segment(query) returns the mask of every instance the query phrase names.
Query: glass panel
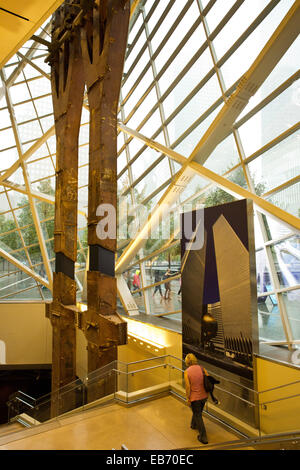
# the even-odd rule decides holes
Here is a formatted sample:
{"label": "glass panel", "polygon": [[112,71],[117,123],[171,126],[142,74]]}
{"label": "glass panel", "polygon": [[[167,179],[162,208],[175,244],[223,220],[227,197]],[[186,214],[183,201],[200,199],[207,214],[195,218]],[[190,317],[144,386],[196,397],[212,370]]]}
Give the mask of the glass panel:
{"label": "glass panel", "polygon": [[[35,68],[28,64],[24,69],[23,73],[25,78],[30,82],[29,79],[39,77],[41,76],[39,70],[38,72]],[[29,44],[25,43],[28,45],[22,47],[21,50],[24,54],[24,49],[22,50],[22,48],[26,47],[30,47],[32,44],[33,43]],[[28,52],[28,49],[26,49],[25,48],[26,52]],[[39,53],[42,53],[42,49],[41,52]],[[39,47],[38,49],[40,49]]]}
{"label": "glass panel", "polygon": [[[18,231],[13,231],[16,227],[16,226],[13,220],[4,220],[4,221],[1,225],[1,231],[5,232],[9,232],[5,235],[1,235],[0,238],[0,247],[7,252],[12,252],[10,251],[16,250],[23,247],[23,244],[20,236]],[[0,215],[1,219],[0,219],[2,222],[2,217]]]}
{"label": "glass panel", "polygon": [[84,167],[79,168],[78,173],[78,183],[79,187],[84,186],[88,184],[89,175],[88,174],[88,166],[84,166]]}
{"label": "glass panel", "polygon": [[[0,151],[0,171],[6,170],[7,169],[14,163],[18,160],[19,156],[18,157],[18,152],[16,147],[14,147],[8,150]],[[15,144],[15,140],[11,141],[12,144]],[[0,141],[0,147],[1,145],[1,139]],[[0,136],[1,138],[1,134],[0,132]]]}
{"label": "glass panel", "polygon": [[130,155],[130,159],[132,159],[144,145],[141,141],[138,140],[133,138],[129,143],[128,146],[129,151]]}
{"label": "glass panel", "polygon": [[30,99],[30,96],[27,85],[24,82],[23,84],[19,84],[12,87],[10,87],[10,92],[12,103],[14,104],[25,101]]}
{"label": "glass panel", "polygon": [[269,197],[267,200],[271,202],[275,205],[281,208],[287,212],[297,217],[300,217],[300,183],[297,183]]}
{"label": "glass panel", "polygon": [[[192,58],[199,50],[199,46],[205,43],[205,32],[201,23],[189,37],[187,41],[178,52],[170,65],[159,79],[159,83],[162,94],[168,89],[173,80],[184,68]],[[159,75],[161,70],[170,57],[170,54],[166,54],[164,48],[155,59],[155,64]],[[200,62],[196,62],[198,66],[193,66],[195,71],[194,74],[199,73],[199,77],[203,77],[205,75],[199,66],[201,64],[205,66],[206,64],[205,71],[207,68],[206,62],[200,58]],[[177,39],[174,45],[178,46],[179,42]]]}
{"label": "glass panel", "polygon": [[[11,128],[1,131],[0,132],[0,150],[3,149],[5,149],[14,145],[15,145],[15,141],[13,132]],[[7,162],[5,167],[6,169],[7,167]]]}
{"label": "glass panel", "polygon": [[284,241],[280,243],[275,244],[271,249],[276,269],[281,287],[291,287],[300,284],[300,236],[295,237]]}
{"label": "glass panel", "polygon": [[37,110],[39,116],[42,116],[53,112],[53,108],[52,99],[51,95],[41,98],[37,99],[35,99],[34,103]]}
{"label": "glass panel", "polygon": [[213,171],[219,174],[222,174],[231,169],[235,164],[239,163],[239,157],[236,144],[232,133],[227,138],[222,141],[215,149],[209,157],[204,164],[204,166]]}
{"label": "glass panel", "polygon": [[155,9],[151,16],[148,20],[148,26],[150,35],[151,33],[159,21],[166,8],[167,4],[167,2],[159,2],[150,0],[152,1],[146,1],[145,4],[145,10],[146,14],[148,14],[154,2],[155,5]]}
{"label": "glass panel", "polygon": [[[199,142],[210,125],[220,110],[222,106],[218,106],[217,108],[210,113],[208,117],[188,133],[188,134],[181,142],[174,146],[174,150],[180,153],[184,156],[189,157],[191,153]],[[173,120],[168,126],[169,133],[171,142],[179,140],[181,130],[181,126],[175,126]]]}
{"label": "glass panel", "polygon": [[135,400],[137,399],[137,392],[141,391],[143,398],[147,396],[152,396],[163,392],[168,390],[169,382],[169,371],[167,366],[156,366],[156,367],[151,364],[142,371],[132,372],[128,374],[128,401]]}
{"label": "glass panel", "polygon": [[[260,408],[260,418],[261,428],[264,433],[269,434],[297,432],[299,425],[298,417],[299,415],[299,389],[296,385],[293,387],[286,387],[282,389],[276,390],[274,392],[264,393],[261,397],[262,402],[267,404]],[[293,443],[287,444],[291,450],[295,444]],[[282,410],[284,407],[284,420],[282,414]]]}
{"label": "glass panel", "polygon": [[[171,32],[171,36],[168,31],[166,35],[168,38],[166,43],[163,48],[162,53],[166,58],[170,57],[174,51],[178,43],[178,38],[183,36],[182,32],[186,32],[193,24],[195,20],[199,15],[199,10],[194,1],[172,33]],[[169,11],[168,15],[163,23],[160,27],[162,28],[164,33],[174,24],[178,16],[186,5],[186,3],[180,2],[175,3]],[[162,35],[158,29],[158,32],[151,41],[154,51],[159,47],[162,40]],[[174,6],[177,7],[177,11],[175,13],[173,10]]]}
{"label": "glass panel", "polygon": [[269,296],[258,297],[258,316],[259,336],[260,340],[269,341],[284,341],[286,340],[282,324],[279,310],[276,297],[275,295],[269,295]]}
{"label": "glass panel", "polygon": [[[143,369],[149,368],[152,367],[159,367],[163,366],[168,365],[169,361],[169,358],[165,356],[161,356],[159,357],[155,357],[147,358],[129,363],[127,365],[127,369],[128,373],[137,372]],[[154,341],[155,343],[156,338],[151,337],[152,341]]]}
{"label": "glass panel", "polygon": [[50,129],[50,128],[54,126],[54,116],[52,115],[44,118],[42,118],[40,120],[40,124],[41,122],[42,129],[44,133]]}
{"label": "glass panel", "polygon": [[299,118],[299,107],[294,99],[297,86],[299,89],[300,80],[298,80],[280,95],[267,105],[258,113],[239,128],[239,130],[243,146],[246,156],[249,156],[262,147],[262,146],[271,141],[280,134],[288,129],[298,122]]}
{"label": "glass panel", "polygon": [[22,292],[17,292],[12,296],[7,297],[7,299],[12,300],[18,300],[20,301],[25,300],[23,301],[30,300],[41,300],[41,293],[40,289],[35,287],[36,288],[33,288],[27,289]]}
{"label": "glass panel", "polygon": [[246,181],[244,172],[242,167],[239,167],[239,168],[229,173],[227,177],[227,174],[225,177],[232,182],[244,188],[247,188],[247,183]]}
{"label": "glass panel", "polygon": [[[30,277],[27,274],[19,272],[15,274],[14,279],[10,276],[9,280],[11,285],[4,285],[0,289],[0,299],[7,298],[11,297],[16,299],[16,294],[20,291],[31,288],[32,287],[36,287],[36,281]],[[37,293],[33,290],[31,293],[29,289],[28,291],[21,293],[19,298],[35,298]],[[38,297],[41,298],[40,294],[38,294]]]}
{"label": "glass panel", "polygon": [[[175,276],[180,274],[181,262],[180,241],[174,246],[157,255],[150,260],[144,261],[146,277],[144,284],[147,286],[162,281],[166,278],[166,274],[168,270],[170,275]],[[179,289],[176,290],[179,280],[176,279],[170,283],[173,291],[177,293]],[[147,249],[145,250],[144,255],[146,255],[148,250],[149,254],[160,247],[157,247],[152,243],[152,248],[148,245]],[[166,240],[162,240],[162,245],[168,241]],[[165,287],[163,284],[162,291],[165,291]],[[156,293],[159,290],[160,293],[160,289],[156,289]],[[152,242],[152,239],[147,241]],[[173,282],[175,284],[173,287]]]}
{"label": "glass panel", "polygon": [[[288,316],[293,338],[295,340],[300,340],[300,313],[299,309],[300,295],[300,289],[296,290],[291,290],[293,291],[283,293],[282,296],[286,309]],[[298,273],[299,271],[299,265],[298,267]]]}
{"label": "glass panel", "polygon": [[253,180],[259,184],[263,188],[263,192],[266,192],[299,175],[300,171],[300,148],[299,144],[300,138],[300,131],[298,131],[286,139],[257,158],[252,162],[248,164],[249,169]]}
{"label": "glass panel", "polygon": [[37,117],[35,109],[31,101],[30,103],[26,103],[16,106],[14,108],[16,119],[18,123],[32,119],[34,119]]}
{"label": "glass panel", "polygon": [[154,315],[177,312],[179,312],[166,317],[174,320],[181,321],[181,297],[178,293],[180,288],[180,279],[176,279],[169,282],[162,284],[159,289],[159,286],[150,289],[146,291],[149,295],[150,309],[150,314]]}
{"label": "glass panel", "polygon": [[170,177],[170,169],[168,159],[164,158],[153,170],[149,172],[143,180],[135,186],[136,198],[138,195],[139,201],[141,201],[158,188],[164,181]]}
{"label": "glass panel", "polygon": [[[146,103],[143,102],[141,106],[139,106],[127,123],[125,120],[127,126],[129,127],[133,129],[134,129],[138,128],[139,124],[144,120],[146,116],[143,111],[143,107],[142,105],[144,104],[146,109],[149,109],[149,101],[146,101]],[[153,77],[148,74],[149,75],[145,75],[145,80],[146,79],[149,85],[150,85],[153,79]],[[139,97],[142,96],[143,93],[139,93]],[[152,104],[155,105],[155,103]]]}
{"label": "glass panel", "polygon": [[47,158],[36,162],[28,163],[28,166],[27,166],[30,178],[33,181],[43,178],[55,173],[55,169],[53,168],[53,164],[51,158]]}
{"label": "glass panel", "polygon": [[[127,96],[130,91],[134,88],[141,87],[145,90],[149,84],[152,80],[152,76],[150,62],[149,51],[147,47],[140,59],[135,67],[134,71],[130,75],[126,75],[124,79],[124,83],[122,86],[122,99],[124,100]],[[146,83],[143,83],[143,74],[151,74],[147,76]],[[138,84],[136,80],[140,79],[141,74],[141,80]],[[148,81],[150,76],[150,82]]]}
{"label": "glass panel", "polygon": [[[111,400],[115,395],[116,390],[117,386],[117,376],[115,368],[116,361],[108,364],[108,366],[88,375],[88,379],[86,383],[86,404],[91,403],[97,400]],[[96,406],[100,404],[95,403],[95,407]]]}
{"label": "glass panel", "polygon": [[[249,0],[245,0],[237,11],[224,27],[214,40],[214,46],[219,60],[225,53],[235,42],[268,3],[268,0],[257,1]],[[215,10],[219,7],[220,9],[220,3],[218,0]],[[209,19],[209,12],[207,16]]]}
{"label": "glass panel", "polygon": [[[257,289],[258,293],[262,293],[266,292],[273,291],[273,286],[271,278],[268,267],[266,255],[264,250],[260,250],[256,252],[256,267],[257,285]],[[275,302],[276,297],[274,295],[273,299]]]}
{"label": "glass panel", "polygon": [[261,217],[263,217],[266,229],[268,240],[275,240],[279,238],[281,238],[289,234],[291,234],[291,230],[290,230],[284,225],[270,217],[264,215]]}
{"label": "glass panel", "polygon": [[118,178],[118,194],[121,194],[128,189],[130,185],[128,171],[125,171],[122,176]]}
{"label": "glass panel", "polygon": [[203,178],[198,175],[195,175],[188,184],[186,188],[182,192],[180,196],[180,201],[183,202],[187,199],[196,194],[201,190],[210,184],[210,181]]}
{"label": "glass panel", "polygon": [[121,149],[124,145],[125,141],[124,142],[124,138],[126,134],[125,134],[121,131],[120,131],[117,136],[117,149],[118,153],[119,153]]}
{"label": "glass panel", "polygon": [[128,40],[129,44],[131,44],[134,40],[139,30],[143,24],[143,19],[141,14],[139,14],[134,24],[130,29]]}
{"label": "glass panel", "polygon": [[[251,98],[249,103],[246,107],[242,112],[240,116],[241,117],[248,113],[249,111],[259,103],[275,89],[291,76],[298,71],[298,65],[297,61],[298,53],[300,46],[300,36],[299,36],[284,55],[268,77],[252,98]],[[296,93],[295,98],[298,102],[297,94]]]}
{"label": "glass panel", "polygon": [[139,158],[132,163],[131,167],[133,178],[133,180],[136,180],[140,175],[146,171],[148,167],[155,163],[155,161],[162,157],[161,156],[157,151],[148,147],[143,152]]}
{"label": "glass panel", "polygon": [[50,80],[45,79],[44,77],[39,78],[41,79],[37,79],[31,82],[29,81],[28,83],[32,97],[34,98],[43,95],[50,93],[51,93],[51,85]]}
{"label": "glass panel", "polygon": [[159,110],[157,109],[156,111],[151,114],[151,116],[141,128],[139,129],[141,133],[147,137],[148,137],[152,138],[157,131],[158,133],[158,131],[162,124],[161,122],[161,118]]}
{"label": "glass panel", "polygon": [[[292,4],[293,0],[287,0],[284,2],[280,2],[258,26],[226,62],[221,69],[223,73],[224,80],[228,88],[249,68],[269,39],[277,26],[283,18]],[[233,17],[215,39],[214,43],[217,55],[219,59],[224,55],[229,45],[231,47],[237,38],[244,32],[254,19],[269,2],[268,0],[254,1],[246,0]]]}
{"label": "glass panel", "polygon": [[264,240],[262,234],[261,229],[257,216],[256,212],[254,210],[254,224],[255,242],[255,248],[257,249],[263,246],[264,242]]}
{"label": "glass panel", "polygon": [[145,46],[146,42],[146,35],[144,29],[142,32],[130,53],[126,59],[124,66],[124,73],[128,73],[128,72],[136,58],[140,52],[143,47]]}
{"label": "glass panel", "polygon": [[[172,41],[174,45],[174,39],[177,35],[178,38],[178,27],[183,31],[187,30],[191,23],[189,16],[185,14],[184,17],[176,28],[174,32],[170,36],[169,30],[172,26],[179,15],[186,3],[179,0],[175,0],[172,5],[164,19],[159,21],[159,27],[155,34],[151,39],[151,42],[154,53],[160,45],[165,36],[168,36],[168,40],[165,46],[168,50],[170,47]],[[173,35],[176,34],[176,36]]]}
{"label": "glass panel", "polygon": [[[169,364],[169,377],[171,390],[183,398],[186,399],[185,385],[184,374],[183,370],[185,369],[185,365],[183,361],[175,359],[176,358],[170,357],[168,358]],[[173,318],[173,315],[168,318]]]}
{"label": "glass panel", "polygon": [[88,163],[89,153],[89,149],[88,145],[84,145],[79,148],[79,166],[81,166]]}
{"label": "glass panel", "polygon": [[3,128],[11,126],[10,115],[7,109],[4,109],[0,110],[0,124],[1,128]]}
{"label": "glass panel", "polygon": [[185,131],[215,102],[220,95],[220,88],[216,76],[213,76],[196,94],[182,110],[178,112],[170,124],[168,124],[168,128],[170,135],[170,140],[174,141],[176,137],[180,135]]}
{"label": "glass panel", "polygon": [[20,136],[21,142],[26,142],[30,140],[37,139],[42,136],[42,131],[40,125],[38,121],[32,121],[34,122],[30,122],[23,125],[19,125],[18,128]]}
{"label": "glass panel", "polygon": [[[156,103],[157,97],[154,87],[146,97],[133,116],[128,122],[128,126],[132,126],[134,124],[137,128],[137,126],[149,112]],[[142,95],[140,87],[137,87],[130,97],[128,101],[124,105],[125,116],[129,115],[133,109]],[[152,82],[152,76],[151,79]]]}
{"label": "glass panel", "polygon": [[210,32],[212,32],[227,13],[233,5],[235,2],[235,0],[226,0],[226,2],[222,2],[222,7],[220,4],[220,0],[218,0],[213,6],[207,14],[206,17],[207,22],[209,29]]}
{"label": "glass panel", "polygon": [[[213,66],[211,55],[207,48],[200,57],[191,67],[188,71],[163,102],[165,112],[168,117],[199,83]],[[170,85],[170,76],[168,76],[168,84],[168,88]],[[201,107],[198,112],[198,117],[201,113]],[[160,82],[164,82],[161,79]]]}
{"label": "glass panel", "polygon": [[127,159],[126,150],[122,150],[124,151],[118,156],[117,163],[117,170],[119,174],[127,164]]}

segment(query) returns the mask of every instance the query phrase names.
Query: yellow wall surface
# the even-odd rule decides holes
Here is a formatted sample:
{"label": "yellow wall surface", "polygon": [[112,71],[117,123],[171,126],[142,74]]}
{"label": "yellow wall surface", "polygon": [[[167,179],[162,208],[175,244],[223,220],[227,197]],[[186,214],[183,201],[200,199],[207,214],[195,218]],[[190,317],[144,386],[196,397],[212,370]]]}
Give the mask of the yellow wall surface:
{"label": "yellow wall surface", "polygon": [[50,364],[52,361],[52,328],[49,320],[45,316],[45,303],[0,303],[0,340],[5,343],[6,364]]}
{"label": "yellow wall surface", "polygon": [[[183,357],[182,356],[182,335],[178,333],[165,329],[154,326],[150,324],[144,323],[131,319],[123,317],[127,322],[128,329],[128,333],[144,339],[164,347],[164,354],[169,354],[179,358]],[[119,347],[120,355],[119,359],[129,363],[132,360],[127,360],[125,354],[126,348],[123,352]],[[124,359],[120,358],[123,357]]]}
{"label": "yellow wall surface", "polygon": [[[45,317],[45,303],[27,303],[0,303],[0,333],[1,353],[5,344],[6,364],[52,364],[52,327],[49,319]],[[125,363],[137,363],[130,366],[128,370],[133,371],[146,368],[150,365],[144,360],[169,354],[181,359],[182,353],[182,339],[181,334],[126,318],[128,325],[128,333],[134,337],[144,340],[144,347],[140,346],[138,341],[135,345],[131,340],[127,345],[118,347],[118,360]],[[145,372],[131,376],[126,386],[129,392],[141,388],[142,384],[150,386],[168,379],[165,368],[160,367],[153,372]],[[76,360],[76,373],[82,380],[87,374],[87,342],[82,331],[77,329]],[[157,345],[160,349],[154,355],[147,347],[147,341],[152,345]],[[163,364],[162,359],[155,362],[151,361],[151,366]],[[176,366],[180,367],[179,361]],[[2,352],[0,359],[4,356]]]}
{"label": "yellow wall surface", "polygon": [[[278,363],[262,358],[256,358],[257,384],[257,391],[265,393],[259,393],[259,403],[264,405],[260,407],[260,424],[262,432],[269,434],[300,430],[300,367],[294,367]],[[266,390],[286,384],[292,384],[287,386],[278,388],[272,391],[267,392]],[[275,402],[273,400],[281,400]]]}
{"label": "yellow wall surface", "polygon": [[[119,389],[131,393],[135,392],[141,389],[158,386],[171,380],[178,380],[178,372],[175,368],[171,373],[170,369],[163,366],[168,362],[170,362],[180,369],[182,363],[176,360],[162,359],[160,357],[166,355],[170,355],[181,358],[182,354],[182,336],[181,334],[130,319],[124,318],[127,322],[128,326],[128,334],[134,338],[138,339],[135,344],[132,340],[126,345],[118,346],[118,360],[128,365],[123,368],[130,373],[126,376],[121,373],[122,379],[119,376]],[[147,350],[147,341],[149,346],[157,344],[160,349],[154,354],[151,349]]]}

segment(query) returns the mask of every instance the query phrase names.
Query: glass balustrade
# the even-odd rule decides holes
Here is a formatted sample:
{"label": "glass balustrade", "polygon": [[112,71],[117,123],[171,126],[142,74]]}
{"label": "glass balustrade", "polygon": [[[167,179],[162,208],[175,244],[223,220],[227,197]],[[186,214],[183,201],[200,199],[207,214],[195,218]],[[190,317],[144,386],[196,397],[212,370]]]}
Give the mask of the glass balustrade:
{"label": "glass balustrade", "polygon": [[[28,416],[31,425],[43,423],[52,419],[61,419],[77,411],[86,411],[108,403],[119,402],[127,404],[131,404],[163,394],[172,394],[185,401],[184,361],[172,355],[165,355],[128,363],[120,361],[115,361],[87,375],[83,380],[79,379],[45,396],[35,399],[21,392],[12,395],[8,403],[9,421],[18,417]],[[299,402],[300,381],[294,382],[258,392],[243,384],[223,375],[218,374],[206,366],[207,371],[221,382],[215,386],[214,395],[219,402],[215,404],[210,396],[207,401],[204,410],[206,416],[210,416],[244,434],[259,437],[273,433],[297,431],[299,427],[299,417],[300,413]]]}

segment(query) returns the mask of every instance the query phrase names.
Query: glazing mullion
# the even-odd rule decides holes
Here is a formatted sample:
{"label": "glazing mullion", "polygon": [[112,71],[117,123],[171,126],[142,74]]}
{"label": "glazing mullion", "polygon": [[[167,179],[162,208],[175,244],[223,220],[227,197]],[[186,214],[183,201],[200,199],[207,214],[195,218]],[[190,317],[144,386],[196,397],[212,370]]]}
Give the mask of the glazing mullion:
{"label": "glazing mullion", "polygon": [[[269,266],[269,270],[274,288],[280,312],[283,327],[286,338],[288,342],[289,349],[291,348],[290,343],[292,339],[292,333],[287,313],[281,294],[278,293],[279,281],[276,271],[274,261],[269,246],[266,246],[267,236],[262,215],[256,210],[255,210],[264,242],[264,249],[267,261]],[[248,188],[251,192],[255,193],[255,189],[248,167],[245,163],[245,155],[237,126],[234,126],[233,133],[239,156]],[[203,23],[213,61],[218,76],[223,98],[225,95],[225,83],[223,79],[222,73],[218,66],[216,59],[216,55],[212,44],[209,40],[209,32],[207,23],[205,18],[203,18]],[[200,0],[198,0],[199,7],[200,9]],[[272,95],[274,96],[274,91]]]}
{"label": "glazing mullion", "polygon": [[[162,101],[161,100],[161,93],[158,81],[157,80],[157,73],[155,63],[153,59],[153,52],[151,42],[149,38],[149,33],[148,26],[145,20],[145,12],[142,8],[142,12],[145,30],[147,42],[148,49],[150,57],[151,65],[154,78],[156,92],[159,109],[162,126],[163,133],[166,146],[169,147],[170,143],[169,136],[167,128],[164,123],[165,123],[165,115]],[[173,162],[168,158],[170,170],[171,175],[173,176],[175,172]]]}
{"label": "glazing mullion", "polygon": [[[134,192],[132,171],[130,163],[130,154],[128,146],[128,142],[127,135],[124,135],[125,144],[125,148],[127,164],[125,168],[127,169],[128,173],[130,188],[129,187],[131,199],[134,209],[135,214],[134,217],[135,225],[137,228],[137,220],[140,222],[138,211],[136,211],[137,203],[136,198]],[[143,299],[146,314],[150,313],[148,302],[148,300],[143,289],[144,287],[144,268],[139,261],[138,263],[140,268],[141,276],[141,283]],[[120,107],[121,117],[123,121],[125,116],[123,105],[121,105]],[[120,92],[120,100],[122,104],[122,89]],[[127,226],[127,219],[125,222]]]}

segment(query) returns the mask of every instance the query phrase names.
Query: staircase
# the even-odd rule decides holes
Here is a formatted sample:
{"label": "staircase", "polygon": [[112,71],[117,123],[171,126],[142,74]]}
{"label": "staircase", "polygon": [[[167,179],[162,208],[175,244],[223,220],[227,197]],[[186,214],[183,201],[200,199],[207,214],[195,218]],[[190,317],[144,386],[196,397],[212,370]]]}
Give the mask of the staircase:
{"label": "staircase", "polygon": [[[13,440],[19,435],[19,439],[59,427],[64,423],[84,419],[88,412],[106,413],[107,409],[122,408],[128,408],[133,405],[142,405],[153,400],[171,396],[181,403],[182,409],[190,415],[190,411],[185,402],[184,365],[182,360],[170,355],[165,355],[131,363],[124,363],[120,361],[114,361],[106,366],[89,374],[82,380],[77,380],[64,387],[36,400],[20,392],[11,396],[8,404],[10,420],[16,421],[32,428],[26,430],[19,426]],[[267,436],[260,427],[260,421],[256,419],[249,421],[248,416],[256,418],[261,413],[269,413],[272,420],[273,406],[279,403],[281,407],[292,400],[299,399],[300,394],[292,394],[290,387],[296,382],[278,387],[285,391],[285,397],[281,397],[270,402],[265,400],[265,390],[259,393],[243,385],[232,381],[227,377],[220,376],[208,369],[221,383],[215,387],[216,397],[220,400],[220,404],[216,405],[209,399],[204,407],[204,417],[241,439],[256,439],[255,443],[246,440],[246,446],[250,444],[251,448]],[[0,438],[0,446],[10,441],[9,431],[14,429],[10,423]],[[296,434],[300,429],[280,429],[280,433],[292,431]],[[236,413],[231,413],[225,400],[230,400],[231,409],[235,409]],[[218,438],[218,444],[225,443],[226,439]],[[125,434],[122,443],[129,442]],[[287,424],[290,416],[286,416]],[[239,413],[244,409],[244,414]],[[53,409],[57,414],[53,415]],[[274,429],[273,433],[279,432]]]}
{"label": "staircase", "polygon": [[24,426],[19,422],[14,422],[6,424],[1,424],[0,427],[0,438],[10,435],[19,431],[24,430]]}

